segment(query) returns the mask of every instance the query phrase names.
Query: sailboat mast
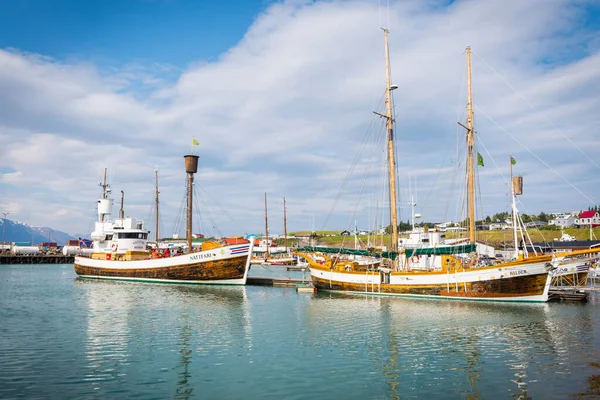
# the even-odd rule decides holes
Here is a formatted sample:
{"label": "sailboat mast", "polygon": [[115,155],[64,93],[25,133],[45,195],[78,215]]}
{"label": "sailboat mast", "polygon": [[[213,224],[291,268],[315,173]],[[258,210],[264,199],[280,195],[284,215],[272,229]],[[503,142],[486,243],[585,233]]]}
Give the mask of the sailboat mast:
{"label": "sailboat mast", "polygon": [[398,228],[397,205],[396,180],[396,168],[394,147],[393,116],[393,108],[391,94],[392,89],[391,84],[391,76],[388,39],[389,30],[384,28],[385,53],[386,73],[386,112],[388,140],[388,166],[390,209],[390,217],[392,228],[392,236],[391,251],[396,252],[398,248]]}
{"label": "sailboat mast", "polygon": [[185,161],[185,166],[188,177],[187,181],[188,185],[187,192],[187,210],[186,233],[188,249],[188,253],[192,253],[192,218],[193,196],[193,189],[194,175],[197,171],[197,167],[198,161],[199,156],[193,155],[184,155]]}
{"label": "sailboat mast", "polygon": [[265,209],[265,237],[266,253],[265,259],[267,259],[269,255],[269,241],[268,226],[268,222],[267,203],[267,196],[266,191],[264,195]]}
{"label": "sailboat mast", "polygon": [[288,249],[288,243],[287,230],[286,211],[286,200],[284,196],[283,200],[284,208],[283,206],[284,216],[283,220],[284,224],[284,243],[286,250],[287,253]]}
{"label": "sailboat mast", "polygon": [[159,170],[155,171],[155,179],[156,183],[155,188],[155,195],[156,217],[155,232],[156,238],[156,243],[158,248],[159,236],[159,199],[158,178],[158,171]]}
{"label": "sailboat mast", "polygon": [[475,243],[475,200],[474,177],[474,140],[473,117],[473,102],[472,93],[471,70],[471,49],[468,45],[466,49],[467,59],[467,65],[468,81],[467,79],[468,91],[467,118],[467,165],[468,187],[468,207],[469,229],[469,235],[470,243]]}

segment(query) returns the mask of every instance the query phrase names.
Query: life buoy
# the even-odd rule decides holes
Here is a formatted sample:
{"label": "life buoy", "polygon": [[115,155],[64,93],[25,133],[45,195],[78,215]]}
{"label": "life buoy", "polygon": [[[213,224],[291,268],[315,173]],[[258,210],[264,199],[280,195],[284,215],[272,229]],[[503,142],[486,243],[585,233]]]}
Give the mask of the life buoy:
{"label": "life buoy", "polygon": [[416,263],[420,262],[419,261],[419,256],[414,256],[412,257],[411,258],[411,262]]}
{"label": "life buoy", "polygon": [[112,243],[111,248],[113,252],[116,252],[118,249],[118,244],[116,243]]}

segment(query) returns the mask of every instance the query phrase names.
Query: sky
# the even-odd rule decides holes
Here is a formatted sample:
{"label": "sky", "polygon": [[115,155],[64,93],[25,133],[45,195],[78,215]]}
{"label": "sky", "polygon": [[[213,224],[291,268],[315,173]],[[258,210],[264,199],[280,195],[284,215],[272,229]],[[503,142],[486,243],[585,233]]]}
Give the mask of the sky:
{"label": "sky", "polygon": [[[524,177],[524,193],[517,204],[524,213],[576,211],[600,204],[600,7],[599,1],[543,0],[467,0],[245,1],[132,0],[126,1],[0,0],[0,212],[7,212],[10,219],[82,236],[92,231],[103,172],[107,169],[117,212],[121,190],[125,193],[125,213],[153,224],[156,170],[159,176],[161,232],[181,232],[185,174],[182,156],[192,151],[201,157],[194,187],[201,217],[196,217],[194,231],[211,235],[240,235],[265,231],[265,192],[267,196],[270,233],[283,232],[283,198],[287,199],[287,231],[362,229],[389,223],[382,171],[386,170],[383,122],[373,111],[384,112],[385,74],[383,27],[388,28],[393,90],[400,218],[410,220],[412,203],[425,221],[454,221],[463,218],[465,134],[457,122],[466,120],[466,46],[471,46],[477,150],[485,160],[477,175],[478,218],[509,210],[509,156],[515,157],[514,173]],[[201,144],[192,148],[192,137]]]}

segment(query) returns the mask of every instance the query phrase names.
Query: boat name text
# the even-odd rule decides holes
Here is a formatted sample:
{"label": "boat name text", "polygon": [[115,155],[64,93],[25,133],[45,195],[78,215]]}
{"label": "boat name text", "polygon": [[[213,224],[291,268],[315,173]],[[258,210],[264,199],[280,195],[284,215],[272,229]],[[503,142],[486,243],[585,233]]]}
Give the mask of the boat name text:
{"label": "boat name text", "polygon": [[511,276],[515,276],[528,274],[526,270],[517,270],[515,271],[510,271],[509,274]]}
{"label": "boat name text", "polygon": [[193,260],[201,260],[213,258],[213,254],[209,253],[200,253],[198,254],[190,255],[190,259]]}

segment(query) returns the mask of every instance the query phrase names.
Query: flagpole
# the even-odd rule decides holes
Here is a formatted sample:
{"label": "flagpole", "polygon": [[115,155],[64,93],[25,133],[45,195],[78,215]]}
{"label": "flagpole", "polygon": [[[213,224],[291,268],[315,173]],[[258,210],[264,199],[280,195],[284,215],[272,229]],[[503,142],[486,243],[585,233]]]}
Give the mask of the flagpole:
{"label": "flagpole", "polygon": [[516,205],[516,198],[514,185],[513,178],[512,156],[511,154],[509,159],[510,169],[510,182],[512,202],[512,214],[513,236],[515,252],[515,259],[519,259],[518,239],[517,230],[517,223],[516,218],[517,220]]}

